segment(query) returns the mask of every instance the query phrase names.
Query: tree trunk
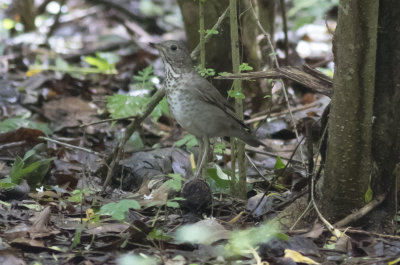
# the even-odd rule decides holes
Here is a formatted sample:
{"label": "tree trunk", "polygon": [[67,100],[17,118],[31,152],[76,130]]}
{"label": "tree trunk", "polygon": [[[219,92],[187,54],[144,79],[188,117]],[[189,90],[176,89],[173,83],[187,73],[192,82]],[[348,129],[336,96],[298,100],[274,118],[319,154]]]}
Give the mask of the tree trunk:
{"label": "tree trunk", "polygon": [[[367,229],[389,233],[395,231],[398,198],[397,191],[400,172],[400,77],[398,73],[400,66],[400,0],[364,1],[351,1],[341,0],[339,7],[339,17],[334,42],[335,67],[334,84],[334,93],[331,104],[328,146],[325,174],[318,184],[317,200],[323,216],[333,223],[357,210],[366,204],[367,194],[372,194],[376,198],[386,194],[386,200],[366,216],[361,223]],[[306,198],[303,197],[281,213],[278,219],[290,226],[305,209],[307,204]],[[307,216],[300,226],[308,226],[315,214]]]}
{"label": "tree trunk", "polygon": [[382,0],[379,5],[378,47],[377,51],[374,106],[373,141],[372,144],[373,160],[377,170],[373,173],[373,188],[375,192],[379,194],[389,192],[387,199],[383,207],[389,218],[389,223],[396,213],[397,202],[395,185],[396,181],[394,171],[396,164],[400,162],[400,76],[398,72],[400,68],[400,1],[396,0]]}
{"label": "tree trunk", "polygon": [[375,78],[375,67],[377,40],[378,1],[354,1],[340,0],[338,23],[336,30],[334,40],[335,69],[334,78],[334,94],[332,98],[329,124],[329,134],[325,174],[321,181],[321,197],[319,201],[323,215],[329,220],[333,222],[350,214],[352,210],[361,208],[365,203],[365,195],[367,191],[371,174],[371,149],[373,105]]}

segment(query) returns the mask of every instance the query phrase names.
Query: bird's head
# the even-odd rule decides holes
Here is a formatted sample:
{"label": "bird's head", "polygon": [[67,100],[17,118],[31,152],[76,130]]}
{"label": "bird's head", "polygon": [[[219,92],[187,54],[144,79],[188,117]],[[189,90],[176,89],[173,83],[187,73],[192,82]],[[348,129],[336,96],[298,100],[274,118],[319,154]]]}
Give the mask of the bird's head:
{"label": "bird's head", "polygon": [[190,56],[188,51],[186,47],[182,42],[178,41],[169,40],[157,44],[155,43],[150,43],[150,46],[155,48],[159,51],[165,66],[165,68],[170,67],[173,71],[178,73],[190,71],[192,70],[192,64]]}

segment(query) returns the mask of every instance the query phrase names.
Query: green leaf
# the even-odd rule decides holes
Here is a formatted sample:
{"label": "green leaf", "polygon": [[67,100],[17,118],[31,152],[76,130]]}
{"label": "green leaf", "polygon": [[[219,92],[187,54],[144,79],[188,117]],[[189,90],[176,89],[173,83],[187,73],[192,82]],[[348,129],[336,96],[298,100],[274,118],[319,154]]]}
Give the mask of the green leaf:
{"label": "green leaf", "polygon": [[213,29],[207,29],[205,32],[207,33],[205,34],[216,35],[219,33],[217,30]]}
{"label": "green leaf", "polygon": [[66,70],[70,69],[70,66],[67,61],[61,58],[57,57],[55,60],[55,64],[56,68]]}
{"label": "green leaf", "polygon": [[9,174],[11,179],[12,183],[16,184],[20,184],[20,183],[22,180],[22,176],[21,172],[24,166],[24,161],[18,156],[17,156],[14,162]]}
{"label": "green leaf", "polygon": [[229,179],[224,179],[220,177],[228,176],[225,172],[221,173],[222,169],[220,168],[216,165],[216,168],[207,168],[207,177],[206,179],[209,184],[211,189],[213,193],[217,193],[230,194],[230,183]]}
{"label": "green leaf", "polygon": [[249,248],[255,248],[259,243],[263,242],[267,242],[271,239],[276,237],[281,238],[283,233],[280,233],[278,227],[280,226],[276,223],[268,222],[258,227],[246,229],[244,230],[234,231],[229,241],[229,251],[233,253],[240,253],[245,250],[249,250]]}
{"label": "green leaf", "polygon": [[10,118],[0,122],[0,133],[6,132],[20,128],[25,128],[36,129],[42,131],[45,135],[51,134],[51,130],[48,128],[46,124],[28,120],[20,118]]}
{"label": "green leaf", "polygon": [[271,95],[266,95],[265,94],[264,99],[267,98],[271,98]]}
{"label": "green leaf", "polygon": [[[142,112],[146,107],[150,100],[149,95],[132,96],[128,95],[114,94],[114,95],[107,97],[107,109],[111,115],[112,118],[120,118],[134,116],[142,114]],[[168,104],[165,98],[155,107],[156,108],[152,111],[151,115],[154,121],[157,121],[159,117],[164,114],[164,115],[169,116],[169,109]]]}
{"label": "green leaf", "polygon": [[148,235],[147,237],[152,240],[160,240],[164,241],[172,239],[172,237],[166,234],[160,229],[154,228]]}
{"label": "green leaf", "polygon": [[118,54],[110,52],[96,52],[96,57],[107,62],[110,66],[115,64],[116,63],[120,60],[120,56]]}
{"label": "green leaf", "polygon": [[228,90],[228,96],[233,98],[244,99],[245,99],[245,95],[240,91],[236,91],[231,89],[232,90]]}
{"label": "green leaf", "polygon": [[154,77],[154,70],[152,65],[150,65],[137,73],[139,74],[133,76],[134,80],[144,82],[150,81],[150,79]]}
{"label": "green leaf", "polygon": [[225,72],[221,72],[217,74],[220,76],[227,76],[232,74],[233,73]]}
{"label": "green leaf", "polygon": [[56,158],[44,158],[41,156],[36,154],[36,150],[35,149],[37,146],[33,149],[32,149],[25,153],[24,157],[21,159],[18,155],[16,158],[10,171],[10,176],[12,183],[19,184],[23,179],[27,179],[29,186],[34,186],[41,182],[44,176],[46,175],[50,165],[50,162]]}
{"label": "green leaf", "polygon": [[198,144],[197,140],[195,136],[190,134],[187,134],[181,139],[177,141],[172,145],[175,147],[181,147],[185,145],[186,145],[187,148],[190,149],[194,146]]}
{"label": "green leaf", "polygon": [[110,113],[112,118],[120,118],[138,115],[142,113],[142,111],[149,101],[149,98],[144,96],[132,96],[128,95],[114,94],[114,95],[107,97],[107,108]]}
{"label": "green leaf", "polygon": [[81,224],[79,225],[75,228],[75,232],[73,241],[71,245],[71,248],[75,248],[77,245],[81,243],[81,236],[82,232],[85,227],[85,224]]}
{"label": "green leaf", "polygon": [[187,200],[185,198],[181,197],[176,197],[170,200],[171,201],[182,201]]}
{"label": "green leaf", "polygon": [[125,215],[127,211],[131,208],[136,209],[134,210],[140,209],[140,204],[135,200],[130,200],[126,199],[118,202],[112,202],[102,206],[100,209],[99,213],[103,215],[111,215],[112,218],[119,221],[123,221],[125,219]]}
{"label": "green leaf", "polygon": [[168,207],[174,208],[176,209],[180,207],[179,203],[178,202],[168,201],[166,203],[167,208]]}
{"label": "green leaf", "polygon": [[168,103],[166,98],[164,97],[154,109],[151,114],[150,114],[154,121],[156,121],[163,115],[164,115],[168,117],[170,116],[169,108]]}
{"label": "green leaf", "polygon": [[372,190],[370,185],[368,185],[368,188],[365,194],[365,203],[368,203],[372,201],[373,195],[373,190]]}
{"label": "green leaf", "polygon": [[249,63],[242,63],[239,67],[239,72],[253,70],[253,67],[249,65],[247,64]]}
{"label": "green leaf", "polygon": [[181,187],[182,187],[182,183],[184,180],[184,178],[179,174],[170,174],[168,175],[171,179],[165,182],[164,184],[170,188],[176,191],[180,191]]}
{"label": "green leaf", "polygon": [[225,143],[221,142],[218,142],[214,144],[214,153],[219,154],[225,154],[226,148],[226,147]]}
{"label": "green leaf", "polygon": [[89,64],[96,67],[97,69],[102,70],[106,70],[110,69],[111,66],[110,65],[105,59],[98,58],[90,56],[86,56],[84,57],[84,61],[85,61]]}
{"label": "green leaf", "polygon": [[68,200],[70,202],[74,202],[81,203],[83,199],[84,195],[86,197],[90,195],[95,193],[96,192],[88,189],[81,189],[83,190],[75,189],[77,190],[73,190],[71,193],[72,196],[68,197],[67,201]]}
{"label": "green leaf", "polygon": [[214,76],[215,74],[215,70],[211,68],[202,68],[199,66],[195,68],[197,69],[197,70],[202,77],[207,77]]}
{"label": "green leaf", "polygon": [[276,158],[276,162],[274,166],[274,169],[277,170],[281,169],[285,167],[285,165],[282,161],[280,157],[279,156]]}
{"label": "green leaf", "polygon": [[7,30],[10,30],[14,28],[15,26],[15,21],[9,18],[4,18],[2,21],[2,27]]}
{"label": "green leaf", "polygon": [[13,183],[12,182],[11,178],[9,177],[5,178],[0,180],[0,188],[5,189],[10,189],[14,188],[17,184]]}

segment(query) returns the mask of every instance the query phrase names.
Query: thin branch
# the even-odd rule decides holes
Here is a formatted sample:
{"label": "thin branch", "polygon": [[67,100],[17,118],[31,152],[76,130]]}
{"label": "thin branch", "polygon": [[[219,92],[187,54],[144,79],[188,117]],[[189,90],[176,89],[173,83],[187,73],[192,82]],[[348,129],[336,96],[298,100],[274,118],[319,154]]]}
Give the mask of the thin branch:
{"label": "thin branch", "polygon": [[102,120],[89,123],[86,123],[79,126],[80,128],[89,126],[98,124],[110,122],[124,120],[133,119],[137,117],[137,115],[135,115],[133,116],[124,117],[120,118],[116,118],[104,119]]}
{"label": "thin branch", "polygon": [[65,146],[65,147],[73,150],[75,150],[73,149],[82,151],[96,155],[100,157],[104,157],[104,154],[99,153],[89,149],[73,145],[67,143],[61,142],[57,140],[46,137],[40,136],[37,138],[40,139],[50,142],[55,143],[59,145]]}
{"label": "thin branch", "polygon": [[[249,124],[254,123],[259,121],[264,120],[268,117],[270,118],[274,117],[278,117],[285,114],[286,114],[290,112],[287,110],[283,110],[283,111],[275,113],[268,114],[253,118],[249,119],[244,121],[245,124]],[[305,105],[292,109],[292,112],[296,112],[305,110],[310,108],[315,107],[321,104],[322,103],[317,101],[306,105]]]}
{"label": "thin branch", "polygon": [[286,11],[286,7],[285,0],[280,0],[281,13],[282,17],[283,26],[284,38],[284,42],[285,60],[285,64],[288,65],[289,65],[289,48],[288,35],[287,20]]}
{"label": "thin branch", "polygon": [[334,224],[335,227],[343,227],[361,218],[371,211],[382,203],[386,197],[386,193],[378,196],[370,202],[361,208],[357,211],[352,213]]}

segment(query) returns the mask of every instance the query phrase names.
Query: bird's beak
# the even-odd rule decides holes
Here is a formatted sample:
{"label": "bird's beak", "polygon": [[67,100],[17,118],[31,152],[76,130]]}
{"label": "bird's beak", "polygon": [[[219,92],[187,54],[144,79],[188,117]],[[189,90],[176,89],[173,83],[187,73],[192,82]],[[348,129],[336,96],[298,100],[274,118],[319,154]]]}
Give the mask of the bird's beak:
{"label": "bird's beak", "polygon": [[160,45],[159,44],[150,42],[149,45],[151,47],[157,49],[159,49]]}

